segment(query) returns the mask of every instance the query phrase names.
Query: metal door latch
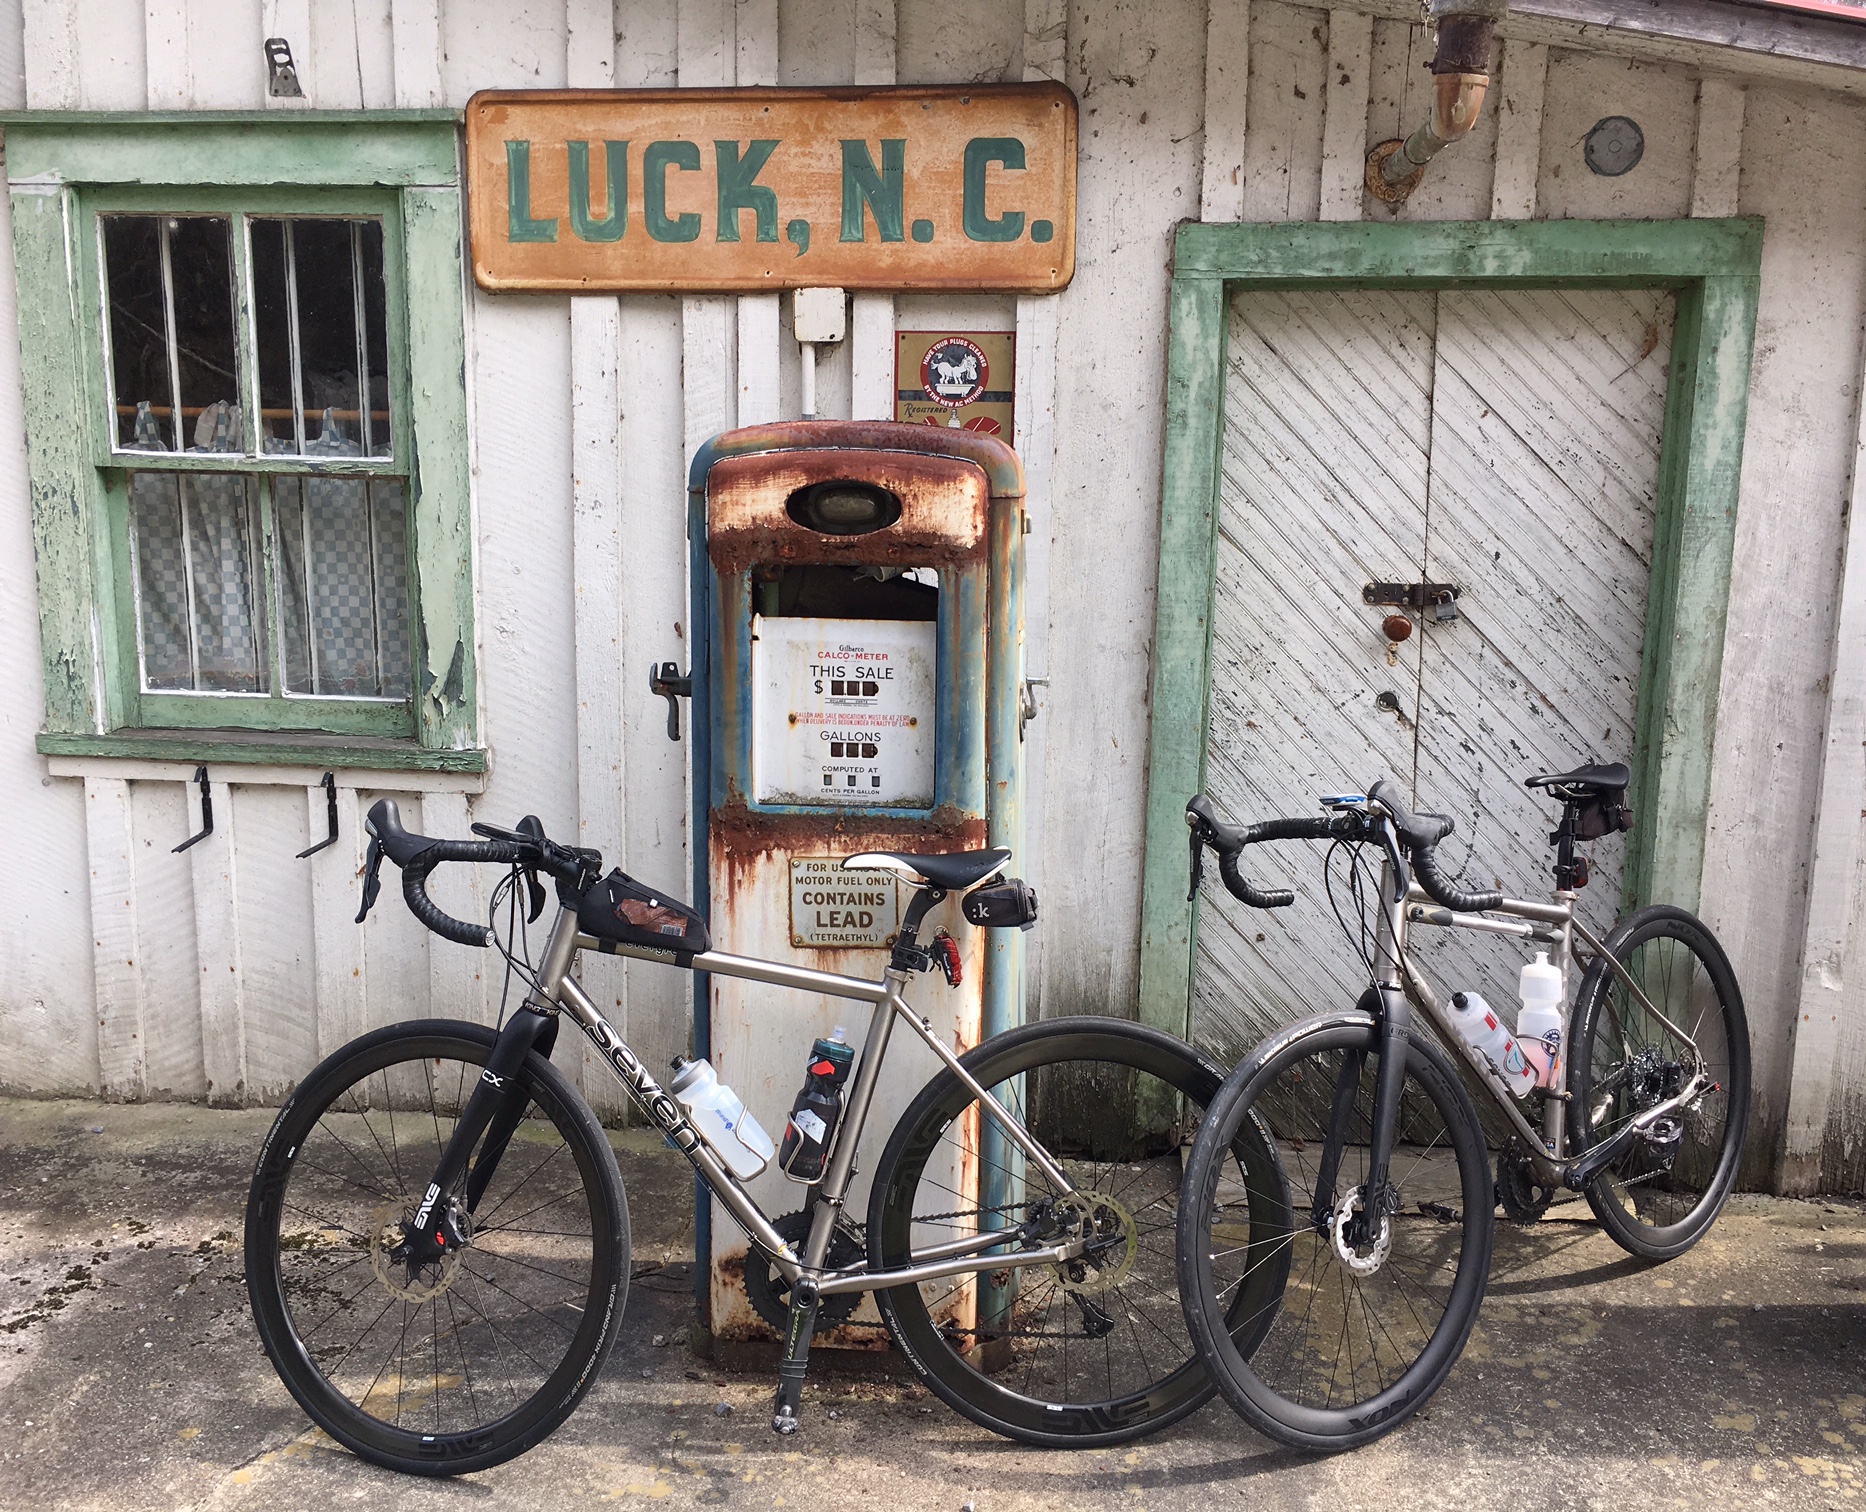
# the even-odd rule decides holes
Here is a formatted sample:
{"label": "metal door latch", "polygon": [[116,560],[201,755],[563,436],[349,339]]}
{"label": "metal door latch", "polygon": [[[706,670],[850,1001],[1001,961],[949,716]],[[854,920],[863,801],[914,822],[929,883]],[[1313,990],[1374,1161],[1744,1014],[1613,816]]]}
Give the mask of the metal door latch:
{"label": "metal door latch", "polygon": [[1375,582],[1364,585],[1362,593],[1364,603],[1371,605],[1398,605],[1420,612],[1430,609],[1436,623],[1456,622],[1461,617],[1455,603],[1461,592],[1459,587],[1449,584],[1425,582],[1417,583]]}
{"label": "metal door latch", "polygon": [[650,692],[668,700],[668,739],[680,741],[680,720],[678,699],[692,697],[692,677],[679,672],[678,663],[670,660],[650,667]]}

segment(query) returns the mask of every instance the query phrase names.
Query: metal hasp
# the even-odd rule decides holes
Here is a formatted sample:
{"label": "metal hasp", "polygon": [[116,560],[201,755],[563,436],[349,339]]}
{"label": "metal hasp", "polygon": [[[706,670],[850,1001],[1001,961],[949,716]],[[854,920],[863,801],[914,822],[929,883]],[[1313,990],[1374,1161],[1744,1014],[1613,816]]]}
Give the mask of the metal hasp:
{"label": "metal hasp", "polygon": [[[1455,604],[1461,591],[1456,585],[1424,582],[1416,583],[1376,582],[1364,585],[1362,592],[1363,602],[1371,606],[1395,605],[1422,612],[1430,609],[1436,622],[1453,622],[1461,618]],[[1405,636],[1390,635],[1395,641]]]}
{"label": "metal hasp", "polygon": [[202,765],[197,768],[192,780],[199,786],[202,822],[202,829],[174,847],[172,853],[181,853],[209,837],[214,832],[214,823],[210,784],[206,767]]}
{"label": "metal hasp", "polygon": [[1430,66],[1435,79],[1432,114],[1406,140],[1392,139],[1376,144],[1366,159],[1365,181],[1368,191],[1385,203],[1398,206],[1421,184],[1427,165],[1437,153],[1472,130],[1487,93],[1496,26],[1508,16],[1507,0],[1429,0],[1428,15],[1437,30],[1437,47]]}
{"label": "metal hasp", "polygon": [[[891,911],[907,901],[887,872],[842,873],[841,860],[865,851],[935,853],[999,846],[1021,852],[1023,470],[1002,440],[948,427],[818,420],[749,427],[717,436],[694,457],[690,472],[695,896],[719,949],[871,978],[886,964]],[[696,972],[694,1045],[767,1128],[781,1129],[815,1039],[840,1026],[859,1031],[832,999],[773,995],[744,980]],[[959,985],[932,971],[909,984],[908,1001],[943,1044],[961,1051],[1022,1020],[1022,931],[967,924],[956,892],[927,918],[926,937],[943,926],[960,949]],[[725,1212],[703,1196],[698,1208],[697,1314],[716,1351],[769,1337],[740,1284],[745,1240]],[[1006,1199],[988,1184],[1021,1167],[997,1130],[985,1129],[975,1169],[951,1172],[954,1186],[985,1184],[985,1207]],[[925,1059],[905,1056],[883,1070],[877,1106],[901,1110],[928,1074]],[[809,1189],[789,1183],[772,1167],[750,1187],[772,1214],[806,1206]],[[817,1348],[882,1348],[867,1312],[816,1339]],[[976,1288],[986,1314],[1016,1292],[1010,1282]],[[845,1219],[866,1220],[866,1177],[850,1189]]]}
{"label": "metal hasp", "polygon": [[679,674],[677,661],[666,661],[650,667],[649,684],[652,694],[668,699],[667,730],[669,741],[680,741],[679,698],[692,698],[693,686],[692,677]]}

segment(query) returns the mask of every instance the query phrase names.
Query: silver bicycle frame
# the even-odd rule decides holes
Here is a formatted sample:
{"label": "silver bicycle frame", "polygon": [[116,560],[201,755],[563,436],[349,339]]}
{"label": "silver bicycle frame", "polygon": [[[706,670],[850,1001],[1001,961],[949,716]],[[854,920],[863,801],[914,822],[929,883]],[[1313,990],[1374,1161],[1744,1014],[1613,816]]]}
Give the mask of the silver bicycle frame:
{"label": "silver bicycle frame", "polygon": [[[830,1295],[929,1281],[952,1275],[1066,1262],[1085,1253],[1086,1240],[1076,1239],[1043,1248],[986,1255],[1006,1242],[1005,1230],[990,1230],[916,1251],[916,1265],[870,1273],[862,1266],[827,1272],[822,1265],[853,1176],[856,1149],[868,1115],[894,1021],[901,1018],[981,1104],[1007,1136],[1064,1196],[1074,1196],[1075,1188],[1058,1163],[966,1069],[958,1057],[904,999],[906,973],[890,967],[874,982],[777,962],[713,951],[691,955],[600,940],[577,931],[575,910],[560,909],[537,972],[537,994],[528,1003],[544,1011],[560,1009],[578,1025],[619,1076],[635,1103],[688,1159],[750,1237],[771,1256],[778,1272],[790,1283],[807,1274],[817,1278],[819,1294]],[[873,1012],[816,1204],[812,1228],[801,1258],[775,1229],[764,1212],[707,1146],[674,1098],[665,1091],[606,1020],[572,974],[579,951],[592,950],[872,1004]]]}
{"label": "silver bicycle frame", "polygon": [[1559,890],[1551,903],[1505,898],[1495,909],[1480,913],[1460,913],[1439,905],[1414,882],[1402,901],[1395,901],[1391,862],[1383,862],[1380,887],[1382,910],[1376,937],[1377,985],[1402,989],[1430,1018],[1442,1043],[1455,1049],[1522,1139],[1541,1177],[1559,1180],[1567,1157],[1566,1092],[1551,1093],[1544,1096],[1543,1129],[1538,1133],[1496,1070],[1454,1027],[1449,1011],[1407,952],[1408,931],[1413,923],[1514,936],[1550,945],[1552,962],[1568,977],[1577,964],[1573,943],[1577,934],[1594,959],[1604,960],[1637,1002],[1689,1046],[1698,1060],[1691,1078],[1677,1095],[1640,1112],[1630,1123],[1641,1129],[1693,1102],[1709,1084],[1695,1041],[1660,1011],[1627,970],[1575,915],[1576,893]]}

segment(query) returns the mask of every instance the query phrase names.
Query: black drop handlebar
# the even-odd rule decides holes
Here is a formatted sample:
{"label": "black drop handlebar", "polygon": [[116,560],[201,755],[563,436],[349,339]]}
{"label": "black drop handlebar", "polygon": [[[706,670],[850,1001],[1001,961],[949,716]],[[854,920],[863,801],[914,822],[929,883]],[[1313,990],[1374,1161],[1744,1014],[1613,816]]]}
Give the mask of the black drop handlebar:
{"label": "black drop handlebar", "polygon": [[358,922],[363,921],[379,891],[378,869],[384,855],[401,868],[403,894],[410,912],[429,930],[456,943],[485,949],[494,942],[493,931],[487,925],[467,923],[448,914],[427,895],[426,881],[436,866],[449,862],[494,863],[520,866],[526,870],[532,904],[531,917],[536,919],[544,899],[535,874],[541,870],[575,891],[582,891],[600,871],[600,853],[562,846],[547,839],[536,817],[527,817],[516,831],[502,831],[477,823],[474,830],[494,837],[477,841],[442,840],[417,834],[403,827],[395,800],[379,799],[368,812],[365,828],[372,837]]}
{"label": "black drop handlebar", "polygon": [[1481,912],[1501,905],[1501,892],[1463,892],[1446,879],[1436,860],[1435,846],[1456,828],[1449,816],[1409,812],[1390,784],[1382,780],[1371,785],[1367,796],[1379,809],[1338,809],[1326,815],[1271,819],[1244,827],[1221,821],[1209,798],[1200,793],[1188,803],[1186,812],[1192,855],[1191,896],[1196,895],[1201,877],[1203,850],[1207,845],[1218,854],[1221,877],[1228,891],[1249,906],[1266,909],[1288,906],[1295,900],[1292,891],[1257,889],[1240,874],[1238,857],[1246,845],[1284,839],[1333,839],[1384,844],[1398,874],[1397,885],[1403,897],[1406,870],[1402,851],[1425,892],[1442,905],[1458,912]]}

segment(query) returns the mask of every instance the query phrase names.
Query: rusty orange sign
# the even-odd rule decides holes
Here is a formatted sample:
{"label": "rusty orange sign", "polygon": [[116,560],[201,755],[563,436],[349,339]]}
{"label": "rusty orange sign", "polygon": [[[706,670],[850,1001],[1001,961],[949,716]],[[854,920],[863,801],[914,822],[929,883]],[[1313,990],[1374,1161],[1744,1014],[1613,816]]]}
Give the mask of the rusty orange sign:
{"label": "rusty orange sign", "polygon": [[1073,275],[1077,106],[1067,87],[1042,85],[887,88],[486,92],[472,98],[466,112],[471,248],[476,280],[487,290],[746,291],[807,287],[1054,292]]}

